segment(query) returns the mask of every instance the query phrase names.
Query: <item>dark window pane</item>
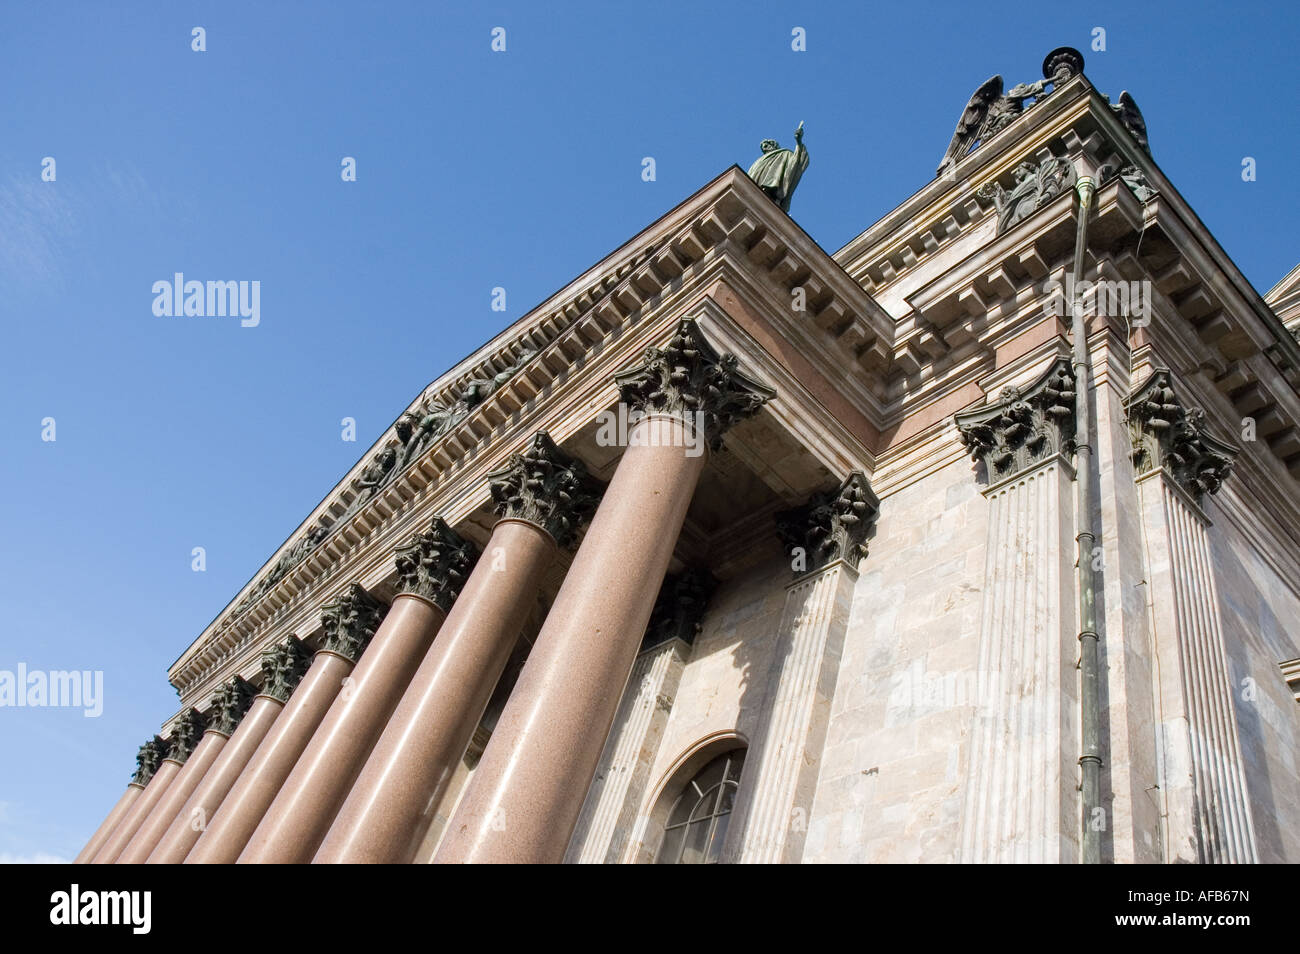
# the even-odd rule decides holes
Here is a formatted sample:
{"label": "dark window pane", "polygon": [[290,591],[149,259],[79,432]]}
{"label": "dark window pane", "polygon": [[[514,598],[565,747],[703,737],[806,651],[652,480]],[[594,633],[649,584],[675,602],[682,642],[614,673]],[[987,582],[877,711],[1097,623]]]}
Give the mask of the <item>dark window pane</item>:
{"label": "dark window pane", "polygon": [[691,817],[692,821],[703,818],[709,817],[713,812],[719,789],[716,787],[708,790],[697,802],[692,812]]}
{"label": "dark window pane", "polygon": [[689,818],[691,812],[698,800],[698,797],[694,790],[688,787],[688,790],[682,793],[674,807],[667,823],[668,827],[684,824]]}
{"label": "dark window pane", "polygon": [[706,863],[719,863],[721,852],[729,822],[730,813],[717,818],[713,835],[708,850]]}
{"label": "dark window pane", "polygon": [[685,826],[680,826],[667,831],[655,863],[662,864],[675,864],[679,862],[682,844],[686,830]]}
{"label": "dark window pane", "polygon": [[737,786],[733,783],[727,783],[722,786],[721,793],[721,797],[715,811],[716,814],[724,814],[730,812],[733,807],[737,790]]}
{"label": "dark window pane", "polygon": [[698,864],[703,862],[707,845],[712,820],[707,818],[700,821],[691,823],[686,829],[686,842],[681,858],[681,864]]}
{"label": "dark window pane", "polygon": [[743,766],[745,754],[745,750],[737,750],[729,754],[729,764],[726,777],[732,781],[738,782],[740,778],[741,770]]}

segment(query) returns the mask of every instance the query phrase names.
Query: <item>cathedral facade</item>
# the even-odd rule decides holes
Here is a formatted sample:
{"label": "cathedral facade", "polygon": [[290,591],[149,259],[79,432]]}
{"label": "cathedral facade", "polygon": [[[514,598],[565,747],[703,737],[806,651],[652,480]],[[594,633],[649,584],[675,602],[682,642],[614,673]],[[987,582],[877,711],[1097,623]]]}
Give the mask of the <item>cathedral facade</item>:
{"label": "cathedral facade", "polygon": [[1127,91],[1113,101],[1090,85],[1076,50],[1049,53],[1040,80],[1008,88],[995,76],[971,96],[934,179],[839,251],[829,255],[786,214],[809,153],[767,141],[750,174],[733,166],[429,385],[168,671],[182,707],[140,750],[135,777],[77,860],[90,863],[371,862],[711,863],[716,862],[1285,862],[1300,856],[1300,268],[1261,297],[1153,161],[1141,112]]}

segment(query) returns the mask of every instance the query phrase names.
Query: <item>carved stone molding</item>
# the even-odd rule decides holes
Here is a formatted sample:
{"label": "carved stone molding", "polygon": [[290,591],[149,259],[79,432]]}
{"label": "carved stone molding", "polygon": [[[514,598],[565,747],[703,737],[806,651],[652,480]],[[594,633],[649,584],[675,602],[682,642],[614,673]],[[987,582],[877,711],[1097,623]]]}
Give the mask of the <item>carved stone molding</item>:
{"label": "carved stone molding", "polygon": [[490,491],[495,505],[494,510],[500,517],[525,520],[542,528],[563,548],[571,545],[582,522],[593,514],[601,492],[599,483],[589,475],[584,464],[561,450],[545,431],[538,431],[523,452],[512,455],[505,467],[488,475]]}
{"label": "carved stone molding", "polygon": [[1131,396],[1127,402],[1135,468],[1139,475],[1163,468],[1198,504],[1206,493],[1217,493],[1223,482],[1230,474],[1239,449],[1208,434],[1203,409],[1186,405],[1176,394],[1168,369],[1158,369]]}
{"label": "carved stone molding", "polygon": [[641,647],[643,651],[675,637],[691,645],[702,628],[702,621],[709,601],[719,582],[706,570],[693,568],[666,578],[659,592]]}
{"label": "carved stone molding", "polygon": [[238,675],[223,684],[213,696],[209,712],[207,729],[229,736],[233,734],[257,694],[257,688]]}
{"label": "carved stone molding", "polygon": [[1034,212],[1073,187],[1078,177],[1071,160],[1060,157],[1051,157],[1039,163],[1022,162],[1015,169],[1016,184],[1008,191],[995,181],[987,183],[978,190],[978,194],[994,201],[998,214],[997,234],[1001,235]]}
{"label": "carved stone molding", "polygon": [[879,502],[863,472],[854,472],[836,489],[815,495],[803,506],[776,514],[777,532],[788,552],[800,547],[806,555],[806,562],[802,569],[796,569],[796,575],[814,571],[838,559],[842,559],[855,569],[867,552],[866,538],[879,510]]}
{"label": "carved stone molding", "polygon": [[356,663],[369,643],[387,611],[387,606],[372,597],[358,584],[352,583],[340,596],[323,607],[321,618],[325,633],[321,643],[321,649],[339,654]]}
{"label": "carved stone molding", "polygon": [[955,420],[963,443],[976,461],[984,464],[989,484],[996,484],[1056,454],[1068,456],[1073,453],[1075,428],[1073,372],[1067,359],[1059,357],[1034,384],[1024,390],[1014,387],[1004,388],[997,403],[956,414]]}
{"label": "carved stone molding", "polygon": [[290,635],[286,640],[262,653],[261,669],[263,677],[261,693],[286,703],[310,666],[315,655],[305,643],[294,635]]}
{"label": "carved stone molding", "polygon": [[167,756],[168,742],[155,734],[151,739],[139,748],[136,758],[137,767],[132,779],[133,784],[146,785],[156,772],[163,759]]}
{"label": "carved stone molding", "polygon": [[168,741],[169,745],[166,757],[181,763],[185,762],[198,744],[206,729],[207,718],[194,707],[187,708],[173,725]]}
{"label": "carved stone molding", "polygon": [[536,356],[536,350],[525,345],[513,364],[491,377],[474,377],[457,391],[443,400],[424,398],[418,413],[404,413],[393,426],[399,443],[382,448],[374,454],[358,476],[351,481],[350,488],[354,495],[341,514],[326,524],[322,522],[304,533],[277,561],[233,611],[227,623],[241,615],[316,549],[332,534],[344,525],[385,487],[392,483],[444,435],[462,422]]}
{"label": "carved stone molding", "polygon": [[477,548],[458,534],[440,517],[434,517],[429,531],[415,536],[409,544],[395,550],[395,562],[399,577],[397,592],[422,597],[432,602],[445,612],[450,610],[478,557]]}
{"label": "carved stone molding", "polygon": [[752,415],[776,394],[773,390],[749,378],[739,370],[737,357],[730,353],[719,356],[706,339],[693,319],[683,319],[665,346],[646,348],[642,365],[614,375],[621,399],[634,409],[646,414],[668,414],[682,417],[701,426],[711,448],[718,449],[727,430],[740,420]]}

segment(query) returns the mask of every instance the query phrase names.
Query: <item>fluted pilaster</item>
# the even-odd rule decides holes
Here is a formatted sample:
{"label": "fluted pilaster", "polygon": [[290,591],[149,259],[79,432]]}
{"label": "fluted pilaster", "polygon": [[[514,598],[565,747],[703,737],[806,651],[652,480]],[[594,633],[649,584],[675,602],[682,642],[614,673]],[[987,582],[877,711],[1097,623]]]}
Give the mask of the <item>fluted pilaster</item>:
{"label": "fluted pilaster", "polygon": [[737,847],[726,849],[729,856],[743,863],[792,863],[800,861],[820,767],[859,561],[867,552],[866,541],[880,505],[863,473],[855,472],[833,491],[816,495],[804,506],[778,515],[777,528],[797,568],[795,580],[789,585],[776,641],[776,654],[764,698],[764,719],[756,737],[735,811],[744,828]]}
{"label": "fluted pilaster", "polygon": [[1204,412],[1180,399],[1169,371],[1160,368],[1131,396],[1128,407],[1145,535],[1160,689],[1158,696],[1162,769],[1160,791],[1166,818],[1166,862],[1251,863],[1258,861],[1219,607],[1219,596],[1210,547],[1210,522],[1202,506],[1207,495],[1216,494],[1231,472],[1237,449],[1207,433]]}
{"label": "fluted pilaster", "polygon": [[996,403],[957,415],[961,438],[986,473],[988,509],[984,586],[968,766],[962,799],[959,860],[978,863],[1026,862],[1039,863],[1073,862],[1079,854],[1075,759],[1078,742],[1074,558],[1073,481],[1073,377],[1066,359],[1059,359],[1028,389],[1005,388]]}

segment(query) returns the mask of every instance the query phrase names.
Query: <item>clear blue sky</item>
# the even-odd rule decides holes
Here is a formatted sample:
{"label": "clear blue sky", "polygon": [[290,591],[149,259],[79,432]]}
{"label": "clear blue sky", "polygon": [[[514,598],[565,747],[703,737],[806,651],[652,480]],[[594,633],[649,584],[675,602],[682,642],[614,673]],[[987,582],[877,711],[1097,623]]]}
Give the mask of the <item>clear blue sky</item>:
{"label": "clear blue sky", "polygon": [[[1043,54],[1063,44],[1084,50],[1087,76],[1104,92],[1133,91],[1146,116],[1154,156],[1247,276],[1263,292],[1300,259],[1295,7],[1260,7],[1091,3],[1037,7],[859,3],[695,3],[260,3],[244,2],[6,4],[0,16],[0,61],[6,105],[0,148],[0,433],[3,546],[0,550],[0,668],[104,670],[103,716],[58,709],[0,708],[0,858],[73,857],[126,785],[136,749],[179,705],[164,671],[425,384],[727,167],[753,161],[765,136],[784,142],[803,119],[812,162],[794,200],[793,216],[827,250],[834,251],[930,179],[970,92],[996,71],[1010,84],[1037,80]],[[262,323],[154,317],[151,285],[179,270],[191,278],[260,280]],[[492,27],[507,28],[507,53],[489,51]],[[358,182],[340,181],[341,157],[356,157]],[[489,309],[492,287],[507,288],[507,313]],[[1241,181],[1241,157],[1257,158],[1258,181]],[[789,49],[794,26],[807,29],[807,53]],[[357,419],[357,443],[339,439],[344,416]],[[192,547],[206,548],[207,572],[191,572]],[[191,27],[205,27],[207,52],[191,51]],[[656,158],[657,182],[641,181],[642,157]],[[40,181],[44,156],[56,158],[57,181]],[[1089,49],[1095,26],[1106,28],[1106,52]],[[43,418],[56,419],[56,442],[41,441]]]}

